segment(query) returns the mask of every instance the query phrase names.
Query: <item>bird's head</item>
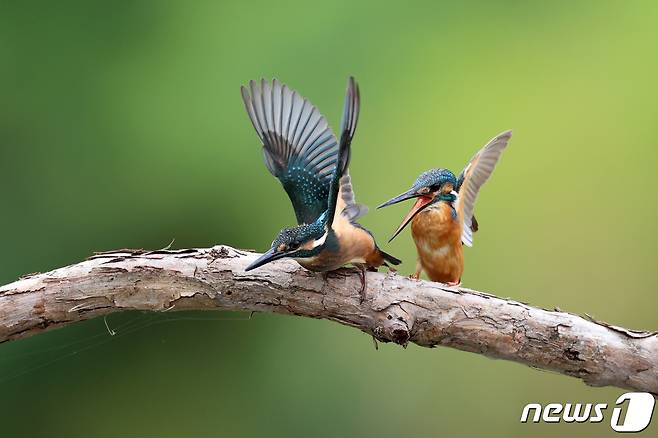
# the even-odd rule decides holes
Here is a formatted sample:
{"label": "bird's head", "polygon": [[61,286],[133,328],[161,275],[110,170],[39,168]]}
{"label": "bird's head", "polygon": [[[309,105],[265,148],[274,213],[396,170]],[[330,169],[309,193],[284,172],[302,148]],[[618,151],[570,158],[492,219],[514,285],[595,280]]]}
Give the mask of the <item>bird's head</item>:
{"label": "bird's head", "polygon": [[271,248],[248,266],[244,271],[249,271],[281,258],[291,258],[300,259],[313,257],[321,251],[325,243],[328,233],[325,226],[324,214],[312,224],[304,224],[281,230],[272,243]]}
{"label": "bird's head", "polygon": [[421,174],[416,180],[410,189],[377,207],[381,208],[413,198],[417,198],[416,202],[404,219],[389,241],[393,240],[416,215],[424,209],[433,204],[440,201],[454,201],[456,198],[457,179],[453,173],[446,169],[441,168],[437,169],[432,169]]}

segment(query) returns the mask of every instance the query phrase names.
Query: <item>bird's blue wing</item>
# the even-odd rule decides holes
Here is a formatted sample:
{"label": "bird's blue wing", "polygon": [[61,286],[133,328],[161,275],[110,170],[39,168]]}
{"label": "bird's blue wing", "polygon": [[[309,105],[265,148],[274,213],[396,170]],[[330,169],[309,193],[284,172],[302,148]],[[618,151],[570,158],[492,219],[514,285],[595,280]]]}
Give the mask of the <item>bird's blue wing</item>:
{"label": "bird's blue wing", "polygon": [[[341,125],[341,134],[337,162],[331,181],[329,196],[327,218],[328,226],[331,226],[335,214],[338,206],[340,207],[339,214],[345,213],[348,218],[352,215],[356,218],[361,208],[366,208],[355,203],[354,196],[348,171],[349,163],[351,155],[351,143],[353,139],[357,125],[360,109],[360,94],[358,86],[354,78],[349,77]],[[342,193],[339,203],[339,193],[342,189]],[[350,208],[355,211],[349,212]]]}
{"label": "bird's blue wing", "polygon": [[263,79],[258,83],[250,81],[248,88],[243,86],[241,90],[247,112],[262,143],[265,163],[269,171],[280,180],[292,203],[299,224],[313,222],[327,209],[330,186],[338,155],[338,142],[326,120],[309,101],[275,79],[271,84]]}

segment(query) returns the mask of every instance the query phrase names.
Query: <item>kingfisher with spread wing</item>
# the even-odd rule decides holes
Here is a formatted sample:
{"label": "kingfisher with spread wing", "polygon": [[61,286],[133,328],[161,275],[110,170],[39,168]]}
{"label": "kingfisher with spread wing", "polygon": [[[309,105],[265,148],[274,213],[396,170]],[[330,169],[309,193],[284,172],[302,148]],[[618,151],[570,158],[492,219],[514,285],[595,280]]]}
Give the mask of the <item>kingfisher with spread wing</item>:
{"label": "kingfisher with spread wing", "polygon": [[415,274],[411,277],[418,279],[424,270],[431,280],[454,286],[459,285],[464,268],[463,245],[472,246],[474,233],[478,228],[478,224],[473,214],[475,202],[481,186],[489,179],[503,151],[511,138],[512,132],[507,131],[492,139],[473,157],[457,178],[450,170],[442,168],[432,169],[420,175],[409,190],[382,204],[378,208],[387,206],[406,200],[416,198],[415,203],[389,241],[394,239],[411,221],[412,236],[417,249],[418,257]]}
{"label": "kingfisher with spread wing", "polygon": [[370,232],[358,224],[357,220],[367,212],[367,207],[356,203],[348,168],[351,152],[351,144],[356,128],[360,106],[359,90],[354,78],[349,78],[339,142],[325,119],[309,101],[275,79],[271,84],[263,79],[258,83],[251,81],[248,87],[241,88],[246,110],[263,145],[264,161],[270,173],[279,179],[290,199],[299,225],[281,231],[273,242],[270,249],[247,267],[248,271],[282,258],[292,258],[305,268],[313,271],[328,272],[351,263],[360,269],[362,284],[362,298],[365,291],[365,269],[374,269],[388,263],[396,265],[401,261],[380,250]]}

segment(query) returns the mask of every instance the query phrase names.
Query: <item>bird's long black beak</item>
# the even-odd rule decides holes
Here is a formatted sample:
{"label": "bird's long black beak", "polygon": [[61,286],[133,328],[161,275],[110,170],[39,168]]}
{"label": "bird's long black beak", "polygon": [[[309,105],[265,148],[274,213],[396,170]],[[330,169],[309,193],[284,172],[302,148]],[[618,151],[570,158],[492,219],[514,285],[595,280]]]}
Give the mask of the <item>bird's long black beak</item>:
{"label": "bird's long black beak", "polygon": [[434,197],[433,195],[429,196],[418,194],[415,189],[410,189],[409,191],[405,192],[378,206],[380,208],[401,202],[409,199],[418,198],[416,202],[389,240],[389,243],[399,234],[414,217],[418,213],[426,207],[433,201]]}
{"label": "bird's long black beak", "polygon": [[275,251],[275,248],[272,248],[266,252],[245,268],[245,271],[249,271],[255,269],[273,261],[277,260],[285,256],[285,253],[279,253]]}
{"label": "bird's long black beak", "polygon": [[420,196],[416,191],[417,190],[413,189],[413,188],[383,203],[376,208],[381,208],[395,204],[412,198]]}

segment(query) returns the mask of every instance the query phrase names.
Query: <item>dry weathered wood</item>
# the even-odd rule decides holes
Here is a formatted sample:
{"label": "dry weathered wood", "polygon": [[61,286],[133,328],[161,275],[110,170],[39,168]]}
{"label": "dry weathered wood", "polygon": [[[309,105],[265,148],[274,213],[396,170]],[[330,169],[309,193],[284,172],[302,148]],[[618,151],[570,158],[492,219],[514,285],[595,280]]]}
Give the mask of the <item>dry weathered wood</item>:
{"label": "dry weathered wood", "polygon": [[333,320],[359,329],[381,341],[405,345],[410,342],[427,347],[441,345],[522,363],[531,366],[581,378],[590,386],[610,385],[658,394],[658,337],[656,333],[632,331],[560,311],[549,311],[472,290],[449,288],[437,283],[410,280],[395,274],[368,273],[367,299],[361,304],[359,298],[360,281],[355,273],[346,270],[331,274],[326,281],[322,275],[306,271],[291,261],[277,262],[247,273],[243,270],[257,255],[223,246],[206,249],[146,251],[124,250],[99,254],[83,262],[42,274],[33,274],[0,288],[0,342],[24,337],[51,328],[117,311],[133,309],[155,311],[205,309],[273,312]]}

